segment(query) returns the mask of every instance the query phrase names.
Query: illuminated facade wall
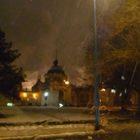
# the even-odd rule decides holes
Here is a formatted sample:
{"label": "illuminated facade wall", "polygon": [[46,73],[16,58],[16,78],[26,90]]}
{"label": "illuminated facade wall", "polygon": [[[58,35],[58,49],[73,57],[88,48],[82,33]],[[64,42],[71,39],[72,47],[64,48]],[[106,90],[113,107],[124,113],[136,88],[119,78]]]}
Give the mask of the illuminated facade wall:
{"label": "illuminated facade wall", "polygon": [[21,91],[19,95],[23,105],[40,105],[41,100],[41,96],[42,96],[40,92],[25,91],[24,91]]}
{"label": "illuminated facade wall", "polygon": [[61,103],[65,105],[70,105],[72,103],[71,94],[71,89],[70,84],[66,75],[65,74],[64,70],[58,65],[58,61],[56,59],[53,64],[53,65],[44,76],[45,80],[43,83],[39,78],[38,80],[34,86],[33,85],[32,91],[41,93],[40,94],[40,96],[41,100],[40,105],[54,106],[58,106],[60,102]]}

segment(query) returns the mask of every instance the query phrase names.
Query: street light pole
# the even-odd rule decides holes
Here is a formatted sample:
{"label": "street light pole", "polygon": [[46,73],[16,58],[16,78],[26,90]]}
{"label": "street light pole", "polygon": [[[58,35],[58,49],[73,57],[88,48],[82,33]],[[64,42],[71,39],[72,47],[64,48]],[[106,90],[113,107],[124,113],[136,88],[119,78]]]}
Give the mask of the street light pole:
{"label": "street light pole", "polygon": [[95,71],[94,75],[95,73],[95,77],[94,92],[94,97],[95,113],[95,130],[99,130],[100,128],[100,117],[99,104],[100,106],[99,97],[99,83],[100,79],[99,72],[98,57],[98,41],[97,26],[97,11],[96,7],[97,5],[96,0],[94,0],[94,12],[93,10],[94,14],[94,61],[95,65],[94,69]]}

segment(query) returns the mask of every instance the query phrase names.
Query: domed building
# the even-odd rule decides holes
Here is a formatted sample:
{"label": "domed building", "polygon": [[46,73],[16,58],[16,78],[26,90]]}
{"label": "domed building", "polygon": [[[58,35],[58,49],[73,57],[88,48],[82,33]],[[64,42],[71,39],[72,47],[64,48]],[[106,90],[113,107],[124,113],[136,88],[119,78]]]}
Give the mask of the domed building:
{"label": "domed building", "polygon": [[71,88],[69,83],[68,78],[63,69],[58,63],[58,59],[54,60],[54,61],[52,66],[44,76],[45,79],[46,80],[42,83],[39,78],[38,80],[34,86],[32,87],[32,91],[36,91],[40,92],[42,97],[41,104],[41,105],[54,106],[58,106],[59,104],[63,105],[61,104],[67,105],[71,105],[72,102],[71,97]]}

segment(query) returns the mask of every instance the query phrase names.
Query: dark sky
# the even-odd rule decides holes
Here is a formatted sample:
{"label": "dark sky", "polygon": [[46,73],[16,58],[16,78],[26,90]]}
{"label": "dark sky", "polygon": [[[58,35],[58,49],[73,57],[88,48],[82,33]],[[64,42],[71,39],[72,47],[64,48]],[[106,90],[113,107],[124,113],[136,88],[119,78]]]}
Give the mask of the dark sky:
{"label": "dark sky", "polygon": [[[82,72],[84,55],[84,51],[83,46],[84,48],[85,41],[92,31],[93,19],[93,0],[0,0],[0,26],[3,31],[6,32],[6,36],[8,40],[13,42],[13,46],[18,49],[22,56],[18,59],[17,63],[22,66],[28,75],[27,79],[36,79],[37,75],[47,72],[51,65],[55,57],[56,51],[57,49],[59,62],[64,68],[65,72],[69,75],[70,79],[73,79],[78,73]],[[108,2],[107,4],[105,0],[98,0],[100,9],[104,14],[108,10],[110,6],[110,2],[113,1],[112,6],[115,6],[114,0],[107,0]]]}

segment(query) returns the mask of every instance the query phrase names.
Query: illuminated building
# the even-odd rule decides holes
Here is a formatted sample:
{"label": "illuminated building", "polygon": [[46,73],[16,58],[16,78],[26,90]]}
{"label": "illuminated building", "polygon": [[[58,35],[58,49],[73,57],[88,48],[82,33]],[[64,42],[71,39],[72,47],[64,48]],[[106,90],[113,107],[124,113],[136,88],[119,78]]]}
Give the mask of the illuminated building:
{"label": "illuminated building", "polygon": [[64,71],[60,65],[58,64],[58,60],[56,59],[53,63],[53,65],[52,66],[44,76],[45,80],[44,82],[41,82],[40,77],[34,86],[32,87],[32,91],[35,92],[40,92],[41,94],[41,105],[54,106],[58,106],[61,102],[61,104],[68,105],[72,104],[71,94],[71,90],[70,83]]}
{"label": "illuminated building", "polygon": [[39,92],[25,91],[21,91],[19,95],[23,105],[40,105],[41,99],[41,93]]}
{"label": "illuminated building", "polygon": [[[92,86],[85,86],[78,87],[70,83],[67,76],[64,71],[62,67],[58,64],[58,60],[56,59],[53,63],[52,67],[50,68],[44,76],[44,81],[43,83],[39,77],[37,81],[32,88],[32,90],[30,91],[25,90],[20,93],[20,98],[22,102],[23,103],[29,105],[37,105],[58,106],[60,107],[72,105],[73,106],[85,106],[92,107],[94,103],[94,95],[93,91],[94,87]],[[99,91],[100,95],[100,105],[104,105],[108,107],[117,106],[121,106],[122,93],[121,93],[116,89],[112,89],[108,87],[104,86],[101,86]],[[137,106],[138,104],[139,95],[137,92],[131,91],[129,105],[132,106]]]}

